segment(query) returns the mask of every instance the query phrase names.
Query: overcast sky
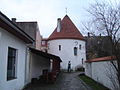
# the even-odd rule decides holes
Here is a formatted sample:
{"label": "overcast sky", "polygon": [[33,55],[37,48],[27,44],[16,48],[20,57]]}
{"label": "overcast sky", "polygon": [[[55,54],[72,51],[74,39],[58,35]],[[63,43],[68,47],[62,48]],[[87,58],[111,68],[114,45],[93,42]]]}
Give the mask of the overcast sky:
{"label": "overcast sky", "polygon": [[[66,9],[65,9],[67,6],[67,14],[71,19],[73,22],[82,33],[83,33],[81,26],[82,22],[85,22],[89,16],[87,12],[86,13],[86,9],[88,9],[90,4],[94,3],[94,0],[0,0],[0,11],[5,14],[8,18],[17,18],[17,21],[37,21],[39,26],[40,32],[42,36],[47,38],[53,31],[57,25],[57,18],[61,18],[62,19],[66,14]],[[111,0],[113,2],[117,0]],[[105,0],[101,0],[103,1]]]}

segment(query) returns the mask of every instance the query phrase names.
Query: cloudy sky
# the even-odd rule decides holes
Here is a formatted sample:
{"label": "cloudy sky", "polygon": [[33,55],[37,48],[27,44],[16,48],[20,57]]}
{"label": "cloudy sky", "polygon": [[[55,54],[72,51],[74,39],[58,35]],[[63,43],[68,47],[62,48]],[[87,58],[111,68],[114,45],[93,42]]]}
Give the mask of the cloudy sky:
{"label": "cloudy sky", "polygon": [[[85,33],[82,30],[81,24],[87,20],[89,16],[85,9],[88,9],[90,5],[90,4],[94,3],[95,0],[0,0],[0,11],[5,14],[8,18],[17,18],[17,21],[37,21],[39,25],[40,32],[43,37],[47,37],[52,33],[55,28],[57,24],[57,18],[61,18],[62,19],[66,14],[66,9],[65,9],[67,6],[67,14],[71,19],[73,22],[82,33]],[[117,0],[111,0],[113,2]],[[103,1],[105,0],[101,0]]]}

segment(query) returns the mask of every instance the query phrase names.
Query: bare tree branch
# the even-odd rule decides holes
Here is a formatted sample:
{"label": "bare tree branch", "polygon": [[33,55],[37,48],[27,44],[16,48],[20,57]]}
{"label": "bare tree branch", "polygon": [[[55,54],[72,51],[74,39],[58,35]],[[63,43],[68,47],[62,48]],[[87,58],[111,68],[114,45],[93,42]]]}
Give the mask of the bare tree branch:
{"label": "bare tree branch", "polygon": [[[91,22],[93,23],[95,27],[91,28],[94,30],[95,28],[98,29],[99,32],[104,31],[102,32],[106,32],[107,36],[108,36],[111,43],[111,48],[112,56],[113,54],[116,58],[117,64],[112,61],[111,60],[111,65],[113,66],[116,71],[116,75],[118,79],[119,83],[119,87],[120,85],[120,37],[117,37],[117,36],[120,32],[120,5],[113,6],[113,5],[110,0],[108,4],[107,2],[107,4],[103,2],[104,3],[100,3],[96,1],[96,3],[92,5],[91,6],[89,10],[86,10],[91,14],[92,18]],[[89,28],[85,26],[85,27],[89,32]]]}

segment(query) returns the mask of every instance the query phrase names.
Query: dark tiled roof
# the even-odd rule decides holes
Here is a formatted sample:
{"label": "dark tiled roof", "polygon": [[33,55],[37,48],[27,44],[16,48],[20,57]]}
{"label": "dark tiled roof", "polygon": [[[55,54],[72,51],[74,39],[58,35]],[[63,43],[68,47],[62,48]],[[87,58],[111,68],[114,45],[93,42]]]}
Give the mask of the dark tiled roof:
{"label": "dark tiled roof", "polygon": [[62,61],[59,56],[57,56],[44,52],[41,51],[33,48],[30,48],[31,52],[32,52],[39,55],[50,59],[57,60],[61,62],[62,62]]}
{"label": "dark tiled roof", "polygon": [[27,43],[33,43],[34,41],[31,37],[20,28],[15,24],[6,16],[1,12],[0,13],[0,27],[4,28],[6,30],[10,33],[14,35],[22,40]]}
{"label": "dark tiled roof", "polygon": [[48,40],[59,39],[73,39],[84,40],[84,38],[77,28],[73,23],[69,17],[67,16],[69,15],[66,15],[61,22],[61,31],[59,32],[57,32],[57,28],[55,29],[53,33],[49,36]]}
{"label": "dark tiled roof", "polygon": [[115,56],[109,56],[105,57],[97,58],[94,59],[86,60],[87,63],[94,62],[107,61],[115,60],[116,59]]}

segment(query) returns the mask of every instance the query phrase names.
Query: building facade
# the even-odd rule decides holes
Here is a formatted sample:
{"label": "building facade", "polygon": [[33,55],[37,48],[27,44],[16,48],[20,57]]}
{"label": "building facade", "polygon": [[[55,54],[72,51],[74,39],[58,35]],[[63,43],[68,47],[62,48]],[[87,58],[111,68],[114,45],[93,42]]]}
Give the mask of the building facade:
{"label": "building facade", "polygon": [[88,36],[85,36],[86,44],[86,53],[87,61],[89,59],[103,57],[107,56],[111,56],[112,54],[112,50],[111,47],[112,49],[111,42],[108,36],[102,36],[101,34],[98,36],[92,35],[91,37],[91,33],[88,32]]}
{"label": "building facade", "polygon": [[60,57],[62,61],[61,65],[61,69],[67,70],[68,66],[68,62],[70,61],[71,65],[71,69],[74,70],[75,70],[79,67],[83,65],[84,60],[86,60],[85,44],[85,42],[84,38],[77,28],[76,27],[68,16],[67,14],[62,20],[59,17],[58,19],[57,26],[55,30],[53,32],[49,37],[47,42],[48,52],[49,53],[56,55]]}
{"label": "building facade", "polygon": [[31,83],[32,79],[37,78],[35,79],[40,79],[40,75],[41,77],[46,69],[49,73],[55,72],[54,73],[54,75],[57,76],[57,73],[60,72],[60,65],[61,59],[57,56],[50,54],[41,51],[41,38],[37,23],[38,22],[16,22],[16,19],[14,18],[13,17],[12,21],[6,16],[2,13],[0,11],[0,72],[0,90],[22,90],[24,86],[28,84],[29,83]]}
{"label": "building facade", "polygon": [[25,84],[25,73],[26,57],[26,49],[27,45],[25,44],[31,44],[33,41],[33,39],[32,39],[11,21],[3,14],[0,11],[0,90],[18,90],[22,89]]}
{"label": "building facade", "polygon": [[41,50],[41,37],[38,25],[37,21],[33,21],[29,22],[28,21],[24,22],[16,22],[13,18],[13,22],[17,25],[26,33],[34,40],[34,44],[30,45],[29,46],[33,48],[35,48],[39,50]]}

